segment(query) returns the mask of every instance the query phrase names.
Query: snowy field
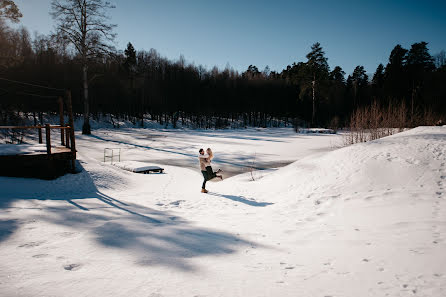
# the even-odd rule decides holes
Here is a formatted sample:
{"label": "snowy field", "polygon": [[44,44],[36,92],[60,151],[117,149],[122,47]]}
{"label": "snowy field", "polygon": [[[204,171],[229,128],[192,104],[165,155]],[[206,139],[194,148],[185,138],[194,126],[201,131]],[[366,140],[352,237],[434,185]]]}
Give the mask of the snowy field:
{"label": "snowy field", "polygon": [[[266,296],[446,296],[446,127],[421,127],[368,143],[337,149],[343,140],[337,135],[297,135],[289,129],[206,131],[131,129],[94,131],[94,136],[78,136],[77,141],[80,173],[67,175],[53,181],[0,177],[0,296]],[[224,168],[227,177],[222,182],[208,182],[208,194],[199,193],[202,179],[195,156],[200,147],[212,147],[216,156],[215,168]],[[102,161],[104,148],[121,148],[123,161],[137,161],[163,166],[165,174],[134,174]],[[255,171],[253,180],[249,168],[276,168],[289,163],[283,168]]]}
{"label": "snowy field", "polygon": [[[227,130],[185,130],[163,129],[138,129],[132,128],[116,130],[103,128],[94,131],[94,136],[85,136],[79,135],[77,139],[82,153],[99,161],[104,161],[104,148],[121,148],[121,161],[136,161],[162,165],[170,165],[189,168],[195,171],[198,169],[197,157],[199,148],[212,148],[215,155],[213,167],[224,169],[224,176],[227,177],[246,172],[252,168],[263,169],[282,167],[309,155],[330,151],[342,145],[342,136],[326,134],[297,134],[290,128]],[[119,160],[115,156],[114,161]],[[116,156],[117,150],[113,152]]]}

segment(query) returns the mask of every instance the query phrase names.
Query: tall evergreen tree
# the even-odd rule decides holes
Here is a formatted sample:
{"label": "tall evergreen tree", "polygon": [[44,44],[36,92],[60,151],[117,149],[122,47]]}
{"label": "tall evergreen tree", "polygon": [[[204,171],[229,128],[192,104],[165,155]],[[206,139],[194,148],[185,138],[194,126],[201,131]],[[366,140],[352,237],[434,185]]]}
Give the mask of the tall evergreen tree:
{"label": "tall evergreen tree", "polygon": [[414,118],[415,114],[415,110],[418,104],[417,102],[422,91],[423,86],[423,82],[428,72],[432,72],[435,68],[434,59],[430,54],[426,42],[413,43],[407,55],[407,67],[409,79],[410,89],[411,90],[410,99],[411,117]]}
{"label": "tall evergreen tree", "polygon": [[328,73],[329,71],[328,58],[325,57],[325,53],[322,48],[319,42],[316,43],[311,46],[311,51],[306,55],[308,68],[309,67],[312,71],[317,72]]}
{"label": "tall evergreen tree", "polygon": [[132,44],[129,42],[127,45],[127,47],[124,52],[125,56],[124,66],[127,72],[130,74],[134,73],[136,70],[137,63],[136,52]]}
{"label": "tall evergreen tree", "polygon": [[360,86],[364,86],[368,85],[368,76],[364,67],[360,65],[359,65],[355,67],[355,68],[352,75],[352,81],[357,83],[359,87]]}
{"label": "tall evergreen tree", "polygon": [[339,83],[345,83],[345,73],[340,66],[336,66],[330,73],[330,80],[332,80]]}
{"label": "tall evergreen tree", "polygon": [[403,100],[407,95],[408,86],[407,83],[407,73],[406,68],[407,56],[408,50],[404,48],[399,44],[394,47],[389,57],[389,61],[385,69],[385,83],[384,81],[385,89],[387,94],[394,99],[398,99]]}
{"label": "tall evergreen tree", "polygon": [[311,79],[312,99],[312,118],[311,120],[312,124],[315,124],[316,116],[316,92],[317,84],[322,81],[327,79],[329,72],[328,60],[325,56],[325,53],[322,48],[319,42],[312,45],[310,53],[306,54],[307,61],[306,65],[309,71]]}
{"label": "tall evergreen tree", "polygon": [[398,69],[398,70],[404,67],[406,63],[408,50],[403,48],[402,46],[398,44],[394,48],[391,52],[386,70],[386,71],[390,71]]}
{"label": "tall evergreen tree", "polygon": [[329,91],[329,102],[325,108],[327,111],[328,116],[335,120],[335,121],[339,121],[339,117],[343,117],[344,115],[348,113],[348,108],[345,104],[345,73],[340,66],[336,66],[330,73],[329,78],[330,82]]}
{"label": "tall evergreen tree", "polygon": [[374,87],[380,88],[383,86],[384,82],[384,66],[383,64],[379,64],[374,74],[372,79],[372,83]]}
{"label": "tall evergreen tree", "polygon": [[383,94],[384,94],[383,90],[385,79],[385,69],[383,64],[379,64],[374,74],[372,79],[371,84],[372,89],[371,89],[374,100],[382,102],[384,101]]}
{"label": "tall evergreen tree", "polygon": [[359,65],[357,66],[356,66],[351,76],[349,76],[349,83],[351,86],[353,93],[353,106],[356,107],[363,103],[364,103],[366,92],[366,90],[368,86],[368,76],[363,66]]}
{"label": "tall evergreen tree", "polygon": [[407,55],[407,65],[412,68],[416,68],[416,70],[431,71],[435,69],[434,59],[429,52],[427,45],[428,43],[425,42],[413,43]]}

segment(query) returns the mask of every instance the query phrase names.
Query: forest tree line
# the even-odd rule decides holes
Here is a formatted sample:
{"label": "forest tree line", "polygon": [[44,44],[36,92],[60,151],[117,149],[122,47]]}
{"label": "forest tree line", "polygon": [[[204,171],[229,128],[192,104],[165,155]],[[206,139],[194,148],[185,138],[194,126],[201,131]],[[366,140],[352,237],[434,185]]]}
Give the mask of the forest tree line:
{"label": "forest tree line", "polygon": [[[74,112],[81,115],[84,111],[83,64],[88,63],[89,113],[94,117],[109,115],[116,119],[125,119],[138,123],[147,118],[166,124],[181,124],[205,128],[224,128],[237,121],[242,126],[266,127],[288,122],[296,125],[341,127],[349,124],[350,115],[356,110],[376,103],[382,106],[404,106],[411,125],[430,124],[424,115],[431,114],[429,121],[444,119],[446,112],[446,55],[444,51],[431,56],[426,42],[416,42],[408,50],[397,44],[391,51],[386,65],[380,64],[370,78],[363,66],[358,65],[348,77],[340,66],[329,68],[327,55],[319,43],[313,44],[304,61],[294,63],[279,72],[259,69],[253,65],[241,73],[228,66],[224,69],[213,68],[209,69],[189,63],[181,56],[177,61],[162,57],[155,49],[136,51],[130,41],[124,50],[111,50],[85,59],[67,43],[66,39],[51,35],[30,34],[26,28],[13,29],[0,16],[0,78],[36,84],[59,89],[71,89]],[[0,81],[0,125],[11,121],[13,112],[50,112],[57,106],[50,98],[56,92],[15,85],[7,81]]]}

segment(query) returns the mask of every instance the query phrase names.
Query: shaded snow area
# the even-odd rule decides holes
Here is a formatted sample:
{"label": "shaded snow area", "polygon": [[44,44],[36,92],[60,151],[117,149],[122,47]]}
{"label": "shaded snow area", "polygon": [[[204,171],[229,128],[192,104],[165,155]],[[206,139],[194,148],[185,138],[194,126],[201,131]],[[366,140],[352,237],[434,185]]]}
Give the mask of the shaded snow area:
{"label": "shaded snow area", "polygon": [[[340,139],[335,135],[299,135],[280,130],[215,132],[161,131],[156,136],[154,130],[95,130],[95,136],[78,136],[80,174],[69,174],[52,181],[0,177],[0,296],[321,296],[446,296],[446,127],[421,127],[375,141],[334,150],[333,144]],[[235,175],[218,182],[208,182],[208,194],[200,193],[202,177],[197,165],[196,152],[200,146],[213,147],[218,167],[238,168],[248,162],[254,150],[258,163],[267,165],[296,161],[282,168],[254,172],[254,182],[250,172]],[[164,164],[165,174],[138,175],[103,162],[103,147],[121,147],[123,160]]]}
{"label": "shaded snow area", "polygon": [[0,144],[0,155],[14,155],[25,154],[42,153],[46,153],[47,149],[45,144],[19,144],[21,145],[13,144]]}

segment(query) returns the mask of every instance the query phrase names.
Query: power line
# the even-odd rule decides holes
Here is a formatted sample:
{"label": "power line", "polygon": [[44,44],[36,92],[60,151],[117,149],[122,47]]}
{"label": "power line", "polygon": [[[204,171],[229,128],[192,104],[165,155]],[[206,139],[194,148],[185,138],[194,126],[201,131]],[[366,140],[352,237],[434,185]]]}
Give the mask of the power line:
{"label": "power line", "polygon": [[43,98],[48,99],[54,99],[60,97],[58,96],[48,96],[35,94],[24,92],[17,92],[16,94],[20,95],[24,95],[27,96]]}
{"label": "power line", "polygon": [[0,77],[0,80],[3,81],[14,83],[18,84],[23,85],[40,88],[50,90],[59,91],[63,92],[66,90],[62,89],[55,88],[44,86],[28,83],[12,80]]}

